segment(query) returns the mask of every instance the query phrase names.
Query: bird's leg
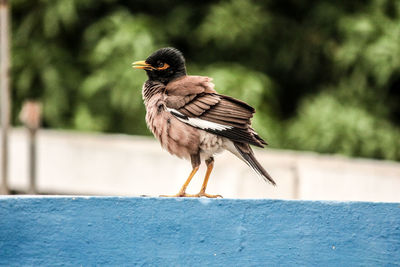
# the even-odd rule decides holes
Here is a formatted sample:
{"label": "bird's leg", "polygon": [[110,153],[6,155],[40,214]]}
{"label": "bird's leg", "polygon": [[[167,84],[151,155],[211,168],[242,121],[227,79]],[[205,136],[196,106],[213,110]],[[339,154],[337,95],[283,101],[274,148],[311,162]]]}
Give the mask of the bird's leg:
{"label": "bird's leg", "polygon": [[193,154],[195,155],[191,155],[192,170],[189,176],[186,181],[181,188],[179,192],[175,195],[160,195],[160,197],[195,197],[195,195],[186,194],[186,189],[193,177],[195,175],[199,168],[200,164],[200,155],[198,154]]}
{"label": "bird's leg", "polygon": [[222,196],[220,195],[212,195],[205,193],[209,178],[213,168],[214,162],[214,160],[212,156],[211,158],[210,158],[206,160],[207,168],[206,174],[200,191],[198,194],[193,195],[193,197],[201,197],[214,198],[218,198],[218,197],[222,198]]}
{"label": "bird's leg", "polygon": [[186,189],[193,177],[195,175],[199,168],[199,166],[195,167],[194,167],[191,172],[185,183],[183,185],[178,193],[174,195],[160,195],[160,197],[189,197],[193,196],[191,195],[186,194]]}

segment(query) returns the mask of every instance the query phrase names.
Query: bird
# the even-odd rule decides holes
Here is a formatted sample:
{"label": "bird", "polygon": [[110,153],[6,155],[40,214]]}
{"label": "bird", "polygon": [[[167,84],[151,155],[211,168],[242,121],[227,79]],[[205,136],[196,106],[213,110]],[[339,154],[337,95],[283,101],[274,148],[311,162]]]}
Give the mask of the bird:
{"label": "bird", "polygon": [[[257,160],[250,145],[263,148],[267,143],[256,132],[251,126],[251,122],[255,109],[246,103],[242,101],[226,95],[218,94],[210,77],[189,75],[187,73],[184,55],[178,49],[171,47],[165,47],[154,52],[144,60],[132,62],[132,68],[145,70],[148,78],[144,83],[142,89],[142,96],[146,110],[146,122],[149,129],[160,142],[162,147],[171,154],[191,161],[192,169],[187,179],[177,194],[173,195],[161,195],[167,197],[193,197],[222,198],[222,195],[214,195],[206,193],[206,189],[214,164],[214,156],[226,149],[243,161],[267,182],[276,185],[275,181]],[[206,174],[199,193],[195,194],[186,194],[186,189],[204,160],[207,167]]]}

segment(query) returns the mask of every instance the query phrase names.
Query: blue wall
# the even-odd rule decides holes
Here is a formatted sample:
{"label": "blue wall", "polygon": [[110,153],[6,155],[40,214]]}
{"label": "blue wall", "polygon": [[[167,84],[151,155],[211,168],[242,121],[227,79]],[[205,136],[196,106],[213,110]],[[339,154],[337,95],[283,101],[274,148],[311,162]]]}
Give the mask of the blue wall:
{"label": "blue wall", "polygon": [[400,203],[330,202],[285,201],[277,200],[191,199],[156,198],[79,197],[48,197],[40,198],[18,197],[1,197],[0,202],[0,265],[24,265],[45,266],[72,265],[77,266],[108,265],[203,266],[212,265],[223,266],[296,265],[319,266],[351,266],[358,265],[367,266],[400,265]]}

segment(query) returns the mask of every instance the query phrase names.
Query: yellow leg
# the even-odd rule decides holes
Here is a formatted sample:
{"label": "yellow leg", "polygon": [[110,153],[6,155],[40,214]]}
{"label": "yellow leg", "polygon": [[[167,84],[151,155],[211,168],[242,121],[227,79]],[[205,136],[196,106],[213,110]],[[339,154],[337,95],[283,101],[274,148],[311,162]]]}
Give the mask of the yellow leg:
{"label": "yellow leg", "polygon": [[193,177],[195,175],[199,168],[199,166],[195,167],[194,167],[191,172],[185,183],[184,183],[179,192],[175,195],[160,195],[160,197],[193,197],[193,195],[186,194],[186,189]]}
{"label": "yellow leg", "polygon": [[211,173],[213,169],[213,161],[212,161],[207,165],[207,169],[206,173],[201,189],[199,193],[194,195],[190,195],[193,197],[204,197],[202,196],[209,198],[218,198],[218,197],[222,198],[222,196],[220,195],[212,195],[205,193],[209,178]]}

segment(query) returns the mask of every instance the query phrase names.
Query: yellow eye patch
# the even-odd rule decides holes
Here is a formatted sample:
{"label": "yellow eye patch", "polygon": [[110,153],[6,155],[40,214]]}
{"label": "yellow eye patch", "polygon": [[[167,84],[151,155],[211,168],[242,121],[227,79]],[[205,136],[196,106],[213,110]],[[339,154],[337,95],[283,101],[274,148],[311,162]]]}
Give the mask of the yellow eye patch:
{"label": "yellow eye patch", "polygon": [[160,67],[157,67],[157,70],[164,70],[170,67],[167,63],[163,63]]}

